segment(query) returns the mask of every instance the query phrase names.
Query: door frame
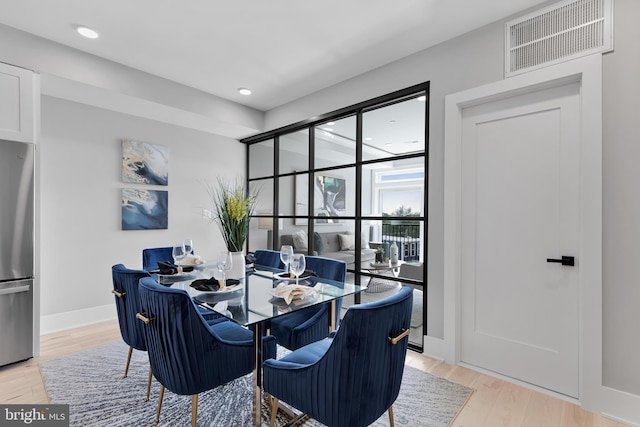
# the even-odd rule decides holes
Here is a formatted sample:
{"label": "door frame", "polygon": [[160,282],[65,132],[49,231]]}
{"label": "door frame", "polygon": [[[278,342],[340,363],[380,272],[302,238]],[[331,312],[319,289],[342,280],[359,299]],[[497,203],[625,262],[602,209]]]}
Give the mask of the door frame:
{"label": "door frame", "polygon": [[599,398],[602,388],[602,56],[597,54],[516,76],[490,84],[449,95],[445,99],[444,195],[444,323],[443,356],[447,363],[460,364],[461,290],[460,276],[461,230],[461,166],[462,110],[469,107],[506,98],[515,95],[574,82],[580,82],[581,140],[579,165],[580,175],[579,203],[581,214],[578,219],[580,230],[580,247],[577,255],[580,285],[579,294],[580,337],[579,352],[579,400],[584,408],[599,413]]}

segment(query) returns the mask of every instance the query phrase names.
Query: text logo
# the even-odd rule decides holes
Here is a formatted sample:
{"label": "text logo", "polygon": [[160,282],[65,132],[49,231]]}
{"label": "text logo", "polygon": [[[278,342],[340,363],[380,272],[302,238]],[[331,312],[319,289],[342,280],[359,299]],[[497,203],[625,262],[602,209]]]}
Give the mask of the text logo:
{"label": "text logo", "polygon": [[63,404],[39,405],[26,405],[0,405],[0,427],[21,426],[56,427],[69,427],[69,405]]}

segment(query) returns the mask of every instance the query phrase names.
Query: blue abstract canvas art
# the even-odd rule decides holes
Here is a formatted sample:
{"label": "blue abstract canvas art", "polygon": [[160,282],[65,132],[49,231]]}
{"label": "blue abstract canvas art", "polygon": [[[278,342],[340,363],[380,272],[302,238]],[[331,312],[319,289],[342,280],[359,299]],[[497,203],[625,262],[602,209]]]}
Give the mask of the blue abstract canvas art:
{"label": "blue abstract canvas art", "polygon": [[122,140],[122,182],[129,183],[159,185],[168,186],[168,147],[160,145],[128,140]]}
{"label": "blue abstract canvas art", "polygon": [[156,190],[149,190],[133,188],[122,188],[122,230],[135,230],[168,229],[168,191]]}

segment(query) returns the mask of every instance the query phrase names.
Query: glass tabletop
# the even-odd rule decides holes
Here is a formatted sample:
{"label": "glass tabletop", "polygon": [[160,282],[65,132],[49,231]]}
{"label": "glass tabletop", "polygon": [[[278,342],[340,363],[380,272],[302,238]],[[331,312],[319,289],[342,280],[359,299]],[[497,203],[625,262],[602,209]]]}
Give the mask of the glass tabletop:
{"label": "glass tabletop", "polygon": [[264,266],[255,265],[254,268],[247,269],[245,278],[241,279],[239,285],[215,292],[202,292],[195,289],[190,286],[193,281],[199,279],[208,279],[221,275],[214,266],[205,266],[190,272],[169,276],[156,275],[157,280],[161,284],[186,290],[193,298],[195,303],[212,310],[226,317],[243,326],[248,326],[281,316],[291,312],[346,296],[361,292],[365,288],[348,283],[331,281],[313,276],[299,280],[299,284],[311,287],[316,291],[302,299],[294,299],[289,304],[283,299],[275,296],[275,288],[282,283],[291,284],[296,282],[287,279],[283,279],[278,275],[284,271]]}

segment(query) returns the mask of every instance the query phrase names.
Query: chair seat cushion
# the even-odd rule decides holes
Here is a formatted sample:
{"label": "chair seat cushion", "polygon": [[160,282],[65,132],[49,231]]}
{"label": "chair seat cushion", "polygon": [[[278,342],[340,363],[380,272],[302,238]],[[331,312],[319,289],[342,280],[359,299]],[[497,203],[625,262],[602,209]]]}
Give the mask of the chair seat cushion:
{"label": "chair seat cushion", "polygon": [[[253,347],[253,332],[231,321],[224,321],[211,325],[210,324],[210,329],[217,335],[219,339],[233,345],[243,345]],[[265,359],[276,357],[276,339],[272,336],[263,336],[262,357]]]}
{"label": "chair seat cushion", "polygon": [[283,357],[280,361],[304,365],[309,365],[318,361],[326,352],[333,341],[333,338],[325,338],[325,339],[309,344]]}
{"label": "chair seat cushion", "polygon": [[221,339],[238,343],[248,342],[251,343],[253,342],[253,333],[250,331],[240,326],[233,322],[225,321],[227,322],[219,322],[211,326],[213,330]]}
{"label": "chair seat cushion", "polygon": [[209,326],[212,326],[219,323],[228,321],[228,319],[224,317],[220,316],[220,317],[209,318],[205,318],[205,320]]}
{"label": "chair seat cushion", "polygon": [[[308,320],[323,308],[320,304],[316,306],[307,308],[304,310],[296,311],[277,318],[271,321],[271,334],[277,338],[279,344],[289,349],[295,349],[293,333],[294,329]],[[328,326],[328,321],[326,323]]]}
{"label": "chair seat cushion", "polygon": [[222,320],[226,319],[225,317],[211,310],[201,306],[198,305],[196,306],[201,315],[208,321],[214,319],[222,319]]}

